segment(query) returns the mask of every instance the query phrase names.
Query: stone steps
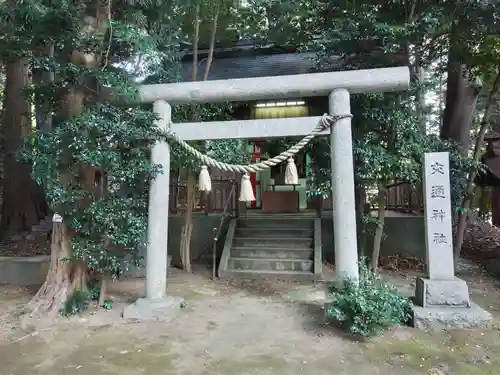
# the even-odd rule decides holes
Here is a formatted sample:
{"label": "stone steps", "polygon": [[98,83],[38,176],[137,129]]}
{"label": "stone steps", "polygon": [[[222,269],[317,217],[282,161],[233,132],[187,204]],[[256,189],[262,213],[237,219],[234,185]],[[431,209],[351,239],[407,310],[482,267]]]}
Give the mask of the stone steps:
{"label": "stone steps", "polygon": [[272,277],[280,279],[293,280],[316,280],[319,272],[315,270],[315,256],[314,241],[316,228],[314,218],[309,216],[253,214],[235,220],[232,225],[233,231],[228,237],[229,239],[225,246],[226,255],[224,264],[221,277],[240,278]]}
{"label": "stone steps", "polygon": [[264,216],[262,217],[254,217],[246,219],[238,219],[238,228],[242,229],[245,228],[264,228],[281,229],[279,228],[288,229],[313,229],[312,221],[311,219],[297,218],[273,218],[271,219]]}
{"label": "stone steps", "polygon": [[265,237],[234,237],[234,246],[242,247],[244,246],[257,247],[255,246],[274,247],[282,247],[298,249],[312,249],[313,242],[313,238],[296,238],[286,237],[269,236]]}
{"label": "stone steps", "polygon": [[289,228],[255,227],[251,227],[241,228],[241,227],[237,229],[236,234],[237,237],[256,237],[260,238],[264,237],[269,238],[275,237],[279,235],[279,237],[284,238],[290,237],[291,238],[311,238],[313,234],[313,229]]}
{"label": "stone steps", "polygon": [[313,249],[302,249],[280,248],[274,248],[261,246],[259,247],[236,247],[236,246],[232,248],[231,256],[239,258],[265,258],[288,259],[312,259],[313,255]]}
{"label": "stone steps", "polygon": [[255,270],[243,269],[231,269],[226,271],[224,277],[227,278],[252,279],[258,279],[265,278],[282,280],[299,281],[310,281],[314,279],[311,272],[298,271],[274,270],[260,270],[256,272]]}
{"label": "stone steps", "polygon": [[230,268],[235,269],[251,270],[256,271],[264,270],[269,271],[269,270],[278,271],[292,271],[313,272],[313,261],[306,259],[294,259],[272,258],[264,258],[262,257],[250,258],[230,257],[229,264]]}

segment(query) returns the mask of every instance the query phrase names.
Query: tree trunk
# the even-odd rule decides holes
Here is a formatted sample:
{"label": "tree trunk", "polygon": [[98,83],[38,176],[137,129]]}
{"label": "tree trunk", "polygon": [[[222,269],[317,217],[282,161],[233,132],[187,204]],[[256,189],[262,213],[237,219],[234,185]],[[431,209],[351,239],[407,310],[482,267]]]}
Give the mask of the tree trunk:
{"label": "tree trunk", "polygon": [[191,264],[190,243],[192,232],[193,222],[192,224],[193,215],[193,211],[195,203],[196,187],[196,180],[191,169],[188,173],[187,184],[187,204],[186,211],[184,217],[184,224],[182,229],[181,240],[181,246],[180,250],[181,254],[181,259],[183,270],[187,272],[191,272]]}
{"label": "tree trunk", "polygon": [[[187,189],[187,208],[184,218],[184,222],[182,230],[180,248],[182,267],[187,272],[191,272],[191,264],[190,243],[192,232],[192,216],[195,203],[196,193],[196,180],[192,170],[188,170]],[[192,81],[196,81],[198,73],[198,52],[199,38],[200,16],[200,7],[198,3],[195,9],[193,44]],[[208,57],[203,76],[203,80],[207,80],[210,69],[213,59],[219,12],[219,5],[217,3],[214,17],[212,21],[212,29],[210,37]],[[193,107],[193,121],[200,121],[200,112],[198,108]]]}
{"label": "tree trunk", "polygon": [[448,70],[446,104],[443,125],[441,129],[441,138],[454,140],[461,145],[461,151],[462,155],[467,155],[469,148],[469,143],[472,120],[476,105],[478,93],[479,93],[478,84],[469,81],[466,74],[464,65],[454,67],[451,63],[450,69]]}
{"label": "tree trunk", "polygon": [[101,277],[100,284],[100,290],[99,295],[98,306],[100,307],[104,306],[104,304],[106,300],[106,291],[107,283],[107,279],[104,275]]}
{"label": "tree trunk", "polygon": [[[46,103],[43,102],[41,94],[37,94],[35,100],[36,124],[37,130],[44,132],[49,132],[52,128],[52,116],[50,112],[46,107]],[[51,71],[42,70],[44,71],[33,72],[33,77],[37,79],[38,81],[46,84],[54,81],[55,77],[54,73]],[[48,43],[45,48],[44,54],[47,58],[52,59],[54,58],[54,43]]]}
{"label": "tree trunk", "polygon": [[363,216],[365,212],[366,195],[366,191],[364,185],[357,185],[355,189],[356,210],[357,230],[358,253],[362,257],[366,255],[366,246],[365,237],[366,239],[363,221]]}
{"label": "tree trunk", "polygon": [[[474,182],[478,171],[475,169],[469,173],[465,195],[463,199],[458,222],[456,236],[454,243],[454,252],[455,264],[457,266],[463,242],[467,223],[467,219],[471,205],[474,191]],[[489,125],[489,119],[496,106],[496,96],[500,88],[500,71],[498,71],[496,77],[489,95],[485,111],[481,123],[479,135],[477,137],[474,150],[474,162],[478,164],[481,154],[481,147],[484,140],[484,136]]]}
{"label": "tree trunk", "polygon": [[494,187],[492,188],[491,197],[491,207],[492,225],[499,227],[500,227],[500,187]]}
{"label": "tree trunk", "polygon": [[31,310],[30,315],[35,317],[46,316],[50,318],[55,317],[59,312],[64,302],[72,292],[71,265],[68,261],[72,257],[71,243],[70,245],[66,226],[62,223],[54,223],[53,226],[51,244],[51,261],[47,277],[45,282],[28,305],[28,308]]}
{"label": "tree trunk", "polygon": [[385,215],[386,212],[385,205],[386,194],[387,190],[385,184],[381,183],[379,186],[377,203],[378,205],[378,222],[374,238],[373,249],[371,259],[371,267],[372,271],[376,272],[378,268],[379,259],[381,243],[383,235]]}
{"label": "tree trunk", "polygon": [[418,73],[418,83],[419,85],[416,91],[417,111],[416,111],[418,119],[420,129],[425,135],[427,132],[427,121],[426,110],[425,95],[426,93],[424,89],[425,79],[425,70],[419,65],[415,65]]}
{"label": "tree trunk", "polygon": [[[74,260],[71,242],[72,230],[64,223],[54,223],[51,250],[51,262],[46,281],[42,287],[30,303],[31,311],[31,316],[56,316],[67,297],[77,290],[87,291],[88,270],[84,260]],[[77,116],[84,110],[85,94],[85,87],[71,87],[66,96],[61,111],[65,119],[70,119]],[[96,38],[104,38],[108,25],[108,18],[110,9],[107,4],[97,5],[97,13],[95,17],[86,16],[85,21],[95,33]],[[96,53],[85,51],[75,48],[71,55],[70,62],[76,65],[82,65],[89,69],[98,66],[100,62]],[[84,184],[86,188],[94,187],[95,169],[89,166],[79,166],[85,177]],[[74,178],[70,173],[62,176],[63,182],[70,184]]]}
{"label": "tree trunk", "polygon": [[480,191],[480,198],[478,204],[478,214],[480,219],[484,220],[486,219],[489,213],[488,198],[489,197],[493,200],[492,194],[489,194],[489,188],[487,187],[476,187],[476,192]]}
{"label": "tree trunk", "polygon": [[[86,264],[81,260],[74,260],[71,244],[71,229],[64,223],[58,224],[54,222],[51,249],[51,262],[46,281],[42,287],[30,303],[32,310],[30,315],[54,317],[59,313],[61,307],[69,296],[77,290],[87,291],[87,285],[88,277]],[[72,89],[66,99],[64,111],[68,119],[77,115],[83,110],[84,98],[84,93],[76,89]],[[72,180],[73,176],[67,175],[62,177],[68,182]],[[59,230],[56,236],[56,229]]]}
{"label": "tree trunk", "polygon": [[4,147],[5,156],[4,165],[4,184],[2,214],[0,228],[3,233],[12,234],[31,230],[32,226],[39,223],[40,219],[45,217],[48,212],[41,188],[31,179],[31,166],[17,161],[16,154],[23,145],[25,137],[31,133],[30,112],[30,105],[23,97],[23,90],[29,85],[29,79],[28,62],[24,58],[7,64],[7,69],[4,106],[5,110],[4,133],[5,140]]}
{"label": "tree trunk", "polygon": [[442,126],[440,135],[442,139],[450,139],[458,142],[461,146],[461,153],[467,156],[472,121],[480,88],[478,82],[471,80],[467,72],[465,65],[461,63],[458,53],[455,52],[456,47],[460,42],[455,35],[458,35],[456,31],[459,26],[455,26],[451,34],[451,44],[448,54],[447,77],[446,100]]}

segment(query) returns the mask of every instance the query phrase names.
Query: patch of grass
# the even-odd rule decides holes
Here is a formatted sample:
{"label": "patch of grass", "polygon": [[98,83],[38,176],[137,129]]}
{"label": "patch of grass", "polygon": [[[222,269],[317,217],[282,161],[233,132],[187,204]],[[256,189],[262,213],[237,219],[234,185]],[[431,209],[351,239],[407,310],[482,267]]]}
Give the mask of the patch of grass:
{"label": "patch of grass", "polygon": [[252,357],[248,357],[243,360],[239,359],[229,360],[231,359],[217,360],[209,361],[204,370],[208,373],[216,373],[220,375],[231,375],[247,373],[251,370],[256,373],[260,370],[270,370],[274,373],[290,373],[286,371],[287,365],[284,359],[285,358],[268,355],[261,355],[263,356]]}
{"label": "patch of grass", "polygon": [[204,298],[205,296],[205,295],[194,290],[189,290],[182,293],[178,293],[180,297],[184,298],[186,300],[200,300]]}
{"label": "patch of grass", "polygon": [[485,292],[471,291],[471,299],[479,305],[488,311],[494,314],[500,312],[500,297],[497,292]]}
{"label": "patch of grass", "polygon": [[175,368],[174,363],[177,358],[177,356],[169,352],[168,348],[163,345],[151,343],[142,344],[132,337],[126,334],[121,334],[113,327],[101,330],[89,335],[79,343],[78,348],[68,355],[57,359],[57,367],[72,367],[83,366],[78,371],[84,370],[91,374],[106,372],[126,375],[129,374],[137,374],[147,368],[147,372],[152,374],[175,373]]}
{"label": "patch of grass", "polygon": [[500,343],[497,332],[491,331],[461,331],[457,330],[449,333],[427,333],[419,331],[415,331],[412,337],[406,340],[394,340],[390,338],[383,337],[375,342],[361,343],[365,355],[370,360],[420,371],[426,371],[443,366],[447,368],[455,375],[465,375],[480,374],[489,375],[498,374],[498,369],[500,365]]}

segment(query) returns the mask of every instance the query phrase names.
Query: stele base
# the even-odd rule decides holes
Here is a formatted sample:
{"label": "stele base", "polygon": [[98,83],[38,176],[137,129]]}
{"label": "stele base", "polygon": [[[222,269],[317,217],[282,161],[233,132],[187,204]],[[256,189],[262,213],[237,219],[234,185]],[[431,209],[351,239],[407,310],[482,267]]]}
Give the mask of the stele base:
{"label": "stele base", "polygon": [[442,330],[473,328],[488,328],[493,320],[491,314],[470,300],[468,288],[466,282],[460,279],[456,278],[449,280],[439,280],[424,278],[418,278],[416,283],[415,298],[415,304],[413,308],[413,321],[414,327],[431,331]]}

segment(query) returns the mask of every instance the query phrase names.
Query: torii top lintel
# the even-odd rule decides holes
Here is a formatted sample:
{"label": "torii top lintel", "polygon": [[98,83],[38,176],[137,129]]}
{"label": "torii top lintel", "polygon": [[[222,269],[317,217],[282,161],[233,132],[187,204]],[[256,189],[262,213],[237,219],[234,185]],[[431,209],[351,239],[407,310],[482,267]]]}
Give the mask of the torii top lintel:
{"label": "torii top lintel", "polygon": [[373,92],[404,91],[409,87],[410,76],[408,67],[393,67],[387,68],[358,70],[279,76],[222,80],[186,82],[166,84],[143,85],[139,87],[140,101],[144,103],[149,103],[159,100],[164,100],[172,104],[199,103],[211,103],[231,101],[241,101],[264,100],[313,97],[320,96],[326,96],[331,92],[340,88],[348,90],[351,94]]}

